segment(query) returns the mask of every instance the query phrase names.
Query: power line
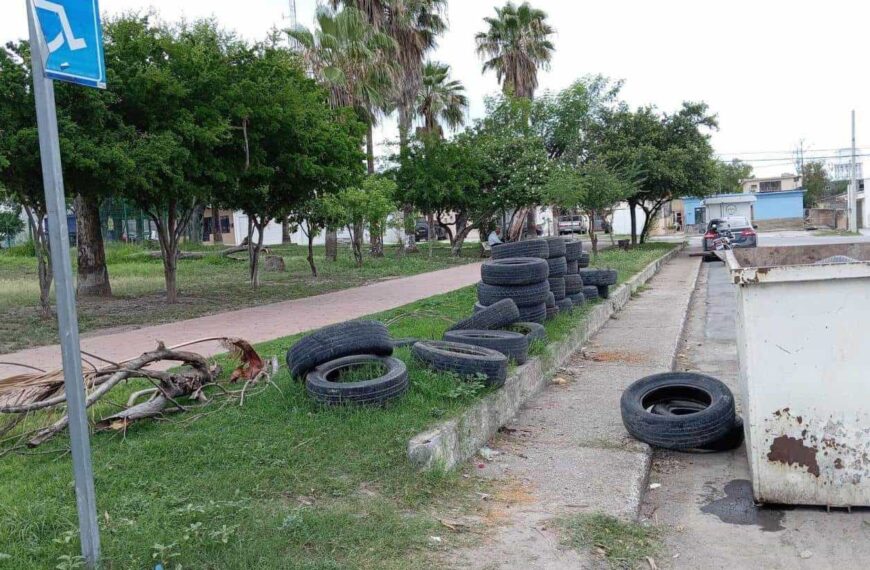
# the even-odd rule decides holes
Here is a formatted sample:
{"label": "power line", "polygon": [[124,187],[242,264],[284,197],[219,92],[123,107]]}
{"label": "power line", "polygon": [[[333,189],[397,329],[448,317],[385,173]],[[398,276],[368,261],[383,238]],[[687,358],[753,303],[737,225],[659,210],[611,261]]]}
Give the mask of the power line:
{"label": "power line", "polygon": [[[758,162],[773,162],[778,163],[783,162],[794,163],[794,155],[790,156],[772,157],[749,159],[737,159],[743,162],[751,163]],[[839,155],[815,156],[805,155],[803,157],[804,161],[808,161],[834,159],[845,159],[850,157]],[[865,154],[856,154],[857,157],[866,157],[870,156],[870,152]],[[733,159],[720,158],[720,160],[729,162]]]}

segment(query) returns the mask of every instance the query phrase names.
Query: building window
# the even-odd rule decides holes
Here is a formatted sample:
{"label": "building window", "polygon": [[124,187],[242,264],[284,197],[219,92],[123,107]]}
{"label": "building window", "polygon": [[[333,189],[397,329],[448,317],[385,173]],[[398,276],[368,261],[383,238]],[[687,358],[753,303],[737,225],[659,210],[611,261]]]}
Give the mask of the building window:
{"label": "building window", "polygon": [[751,192],[756,193],[758,190],[758,185],[756,184],[752,184],[751,187]]}
{"label": "building window", "polygon": [[781,180],[776,180],[774,181],[764,181],[760,183],[760,192],[764,193],[767,192],[777,192],[782,190],[782,184]]}
{"label": "building window", "polygon": [[225,234],[230,233],[230,222],[228,216],[221,216],[220,221],[221,233]]}

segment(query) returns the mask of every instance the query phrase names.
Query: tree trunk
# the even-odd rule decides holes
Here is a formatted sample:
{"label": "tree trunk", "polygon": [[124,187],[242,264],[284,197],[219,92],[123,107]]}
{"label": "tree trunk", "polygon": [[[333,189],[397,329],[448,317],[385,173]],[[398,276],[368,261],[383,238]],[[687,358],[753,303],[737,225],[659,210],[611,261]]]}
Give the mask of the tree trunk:
{"label": "tree trunk", "polygon": [[372,257],[384,257],[384,232],[383,230],[384,224],[379,223],[377,224],[370,224],[370,250]]}
{"label": "tree trunk", "polygon": [[186,229],[196,205],[192,202],[179,218],[178,209],[178,204],[176,200],[170,200],[167,209],[167,215],[165,221],[159,212],[150,211],[148,214],[156,228],[161,251],[164,268],[164,272],[167,300],[167,304],[174,304],[178,302],[177,279],[177,271],[178,251],[180,239]]}
{"label": "tree trunk", "polygon": [[[445,232],[452,248],[455,238],[454,233],[451,229],[449,225],[442,220],[440,212],[436,217],[436,222]],[[460,225],[460,220],[461,214],[455,214],[455,224],[458,232]]]}
{"label": "tree trunk", "polygon": [[212,239],[215,244],[219,244],[223,243],[223,239],[222,235],[220,219],[220,211],[219,207],[213,206],[211,210],[212,214]]}
{"label": "tree trunk", "polygon": [[454,241],[452,245],[451,254],[454,256],[460,256],[462,252],[463,245],[467,237],[474,228],[472,225],[466,225],[461,229],[457,228],[457,232]]}
{"label": "tree trunk", "polygon": [[[250,282],[253,289],[258,289],[260,285],[259,272],[259,259],[264,237],[264,231],[265,227],[268,223],[268,218],[262,217],[257,221],[257,216],[249,214],[248,219],[248,242],[249,274]],[[254,244],[254,237],[253,235],[255,228],[258,234],[256,244]]]}
{"label": "tree trunk", "polygon": [[38,277],[40,292],[40,316],[45,319],[53,317],[50,302],[50,292],[53,275],[51,266],[50,251],[46,229],[43,223],[45,212],[35,211],[29,207],[25,207],[33,238],[38,267]]}
{"label": "tree trunk", "polygon": [[593,210],[589,212],[590,218],[593,222],[589,224],[589,228],[588,232],[590,237],[593,257],[597,257],[598,251],[598,240],[597,235],[594,228],[594,220],[597,213]]}
{"label": "tree trunk", "polygon": [[325,256],[327,260],[333,262],[337,261],[338,245],[337,231],[335,230],[327,229],[325,235]]}
{"label": "tree trunk", "polygon": [[292,235],[290,231],[290,224],[287,218],[285,216],[282,220],[282,244],[287,244],[292,242]]}
{"label": "tree trunk", "polygon": [[403,216],[406,242],[405,245],[405,251],[415,253],[418,251],[415,234],[416,222],[414,218],[414,210],[412,205],[406,204],[403,209]]}
{"label": "tree trunk", "polygon": [[427,216],[427,221],[428,255],[430,259],[433,257],[434,247],[435,242],[437,241],[435,227],[434,214],[430,212]]}
{"label": "tree trunk", "polygon": [[632,245],[637,245],[637,226],[636,213],[635,209],[637,204],[634,199],[629,199],[628,204],[630,217],[631,233],[631,241]]}
{"label": "tree trunk", "polygon": [[81,297],[110,297],[112,294],[99,215],[99,200],[94,196],[78,194],[75,199],[76,224],[77,238],[77,295]]}
{"label": "tree trunk", "polygon": [[369,174],[374,174],[375,170],[374,157],[373,126],[370,122],[367,126],[366,141],[366,148],[367,170]]}
{"label": "tree trunk", "polygon": [[363,265],[362,248],[362,236],[363,228],[361,223],[355,223],[347,227],[351,235],[352,249],[356,264],[359,268]]}
{"label": "tree trunk", "polygon": [[313,277],[317,278],[317,269],[315,264],[314,255],[314,232],[310,225],[307,225],[307,229],[308,253],[307,260],[311,270]]}
{"label": "tree trunk", "polygon": [[527,214],[526,225],[526,238],[531,239],[537,237],[537,233],[536,212],[537,208],[534,206],[530,206]]}

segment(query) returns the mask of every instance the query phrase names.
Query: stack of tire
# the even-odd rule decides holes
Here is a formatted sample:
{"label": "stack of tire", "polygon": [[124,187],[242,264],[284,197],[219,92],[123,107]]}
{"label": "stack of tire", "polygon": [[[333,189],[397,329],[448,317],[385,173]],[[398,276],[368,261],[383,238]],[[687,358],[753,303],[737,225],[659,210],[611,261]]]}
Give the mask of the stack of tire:
{"label": "stack of tire", "polygon": [[478,311],[504,299],[512,299],[519,310],[519,321],[526,322],[543,323],[547,316],[547,302],[552,288],[548,278],[551,272],[548,258],[550,251],[548,242],[539,238],[526,241],[503,244],[493,247],[491,259],[484,263],[481,269],[481,282],[478,286],[478,301],[474,311]]}
{"label": "stack of tire", "polygon": [[616,284],[618,275],[616,270],[612,269],[600,269],[587,268],[579,270],[579,274],[583,281],[584,285],[583,293],[588,297],[600,297],[605,299],[609,297],[609,287]]}
{"label": "stack of tire", "polygon": [[[585,305],[585,297],[583,293],[584,284],[582,278],[579,274],[579,267],[580,259],[584,254],[582,250],[582,242],[578,240],[566,240],[565,244],[566,250],[567,272],[565,279],[565,287],[566,295],[572,302],[575,308]],[[586,263],[588,266],[588,254],[586,254]]]}
{"label": "stack of tire", "polygon": [[573,302],[567,297],[565,276],[568,274],[568,264],[566,256],[566,242],[564,238],[560,237],[550,237],[545,239],[549,249],[547,262],[549,267],[548,279],[550,290],[553,294],[556,306],[559,313],[572,311],[573,307]]}
{"label": "stack of tire", "polygon": [[[361,320],[340,323],[323,328],[307,335],[294,344],[287,352],[286,361],[292,376],[305,382],[306,391],[317,402],[327,405],[358,404],[382,405],[403,395],[408,389],[408,373],[405,363],[392,356],[394,344],[385,325],[379,322]],[[344,382],[340,381],[341,373],[354,368],[374,366],[381,368],[380,374],[365,380]]]}

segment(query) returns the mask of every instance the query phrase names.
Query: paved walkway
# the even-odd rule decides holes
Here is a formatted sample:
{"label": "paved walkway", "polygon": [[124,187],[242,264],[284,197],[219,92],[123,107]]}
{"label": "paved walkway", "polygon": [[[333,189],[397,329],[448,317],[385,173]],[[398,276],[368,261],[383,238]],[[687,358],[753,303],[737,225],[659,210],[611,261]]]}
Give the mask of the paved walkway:
{"label": "paved walkway", "polygon": [[[476,283],[480,277],[480,263],[473,263],[438,271],[384,281],[369,285],[321,295],[216,314],[187,320],[114,333],[90,334],[81,340],[82,349],[112,361],[117,361],[136,356],[155,347],[158,340],[170,346],[195,339],[222,335],[240,337],[255,343],[290,335],[401,306],[431,296],[452,291]],[[2,355],[0,361],[24,363],[48,370],[61,367],[60,345],[50,345]],[[192,349],[207,356],[226,352],[217,342],[198,344]],[[0,377],[23,372],[21,368],[0,365]]]}
{"label": "paved walkway", "polygon": [[448,565],[461,568],[595,568],[585,553],[562,549],[552,518],[577,514],[601,512],[626,519],[637,518],[651,459],[650,447],[631,438],[622,426],[619,402],[623,390],[634,380],[653,373],[670,371],[675,357],[700,261],[683,254],[666,265],[622,312],[616,314],[558,374],[568,382],[553,385],[527,403],[518,414],[488,445],[499,453],[489,462],[478,460],[477,473],[497,482],[490,513],[484,518],[497,521],[478,546],[455,553]]}

